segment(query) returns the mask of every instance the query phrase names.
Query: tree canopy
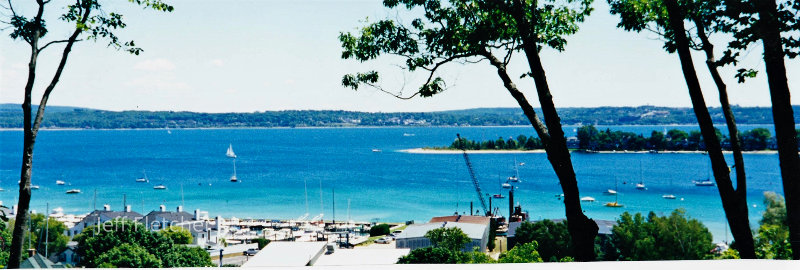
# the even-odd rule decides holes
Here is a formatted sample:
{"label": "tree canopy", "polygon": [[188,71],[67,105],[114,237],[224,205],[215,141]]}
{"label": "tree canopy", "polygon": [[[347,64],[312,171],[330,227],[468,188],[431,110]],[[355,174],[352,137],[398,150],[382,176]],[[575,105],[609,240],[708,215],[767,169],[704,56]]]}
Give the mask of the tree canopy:
{"label": "tree canopy", "polygon": [[614,246],[619,250],[619,260],[697,260],[709,258],[709,253],[713,247],[712,236],[706,227],[699,221],[695,219],[687,218],[683,210],[675,210],[668,216],[658,216],[651,211],[646,218],[639,213],[632,215],[627,212],[623,213],[612,230]]}
{"label": "tree canopy", "polygon": [[537,252],[544,261],[553,262],[557,262],[566,257],[575,257],[574,252],[572,249],[572,244],[566,221],[556,223],[547,219],[533,223],[531,222],[523,222],[517,229],[515,233],[515,238],[518,245],[536,242],[538,247]]}
{"label": "tree canopy", "polygon": [[212,265],[210,255],[200,247],[189,247],[173,242],[173,236],[180,240],[185,241],[180,232],[175,234],[169,233],[151,232],[141,223],[128,220],[115,220],[98,225],[88,227],[74,238],[78,243],[77,253],[81,256],[80,266],[88,267],[199,267]]}
{"label": "tree canopy", "polygon": [[429,239],[434,247],[443,248],[452,251],[459,251],[464,249],[465,245],[471,241],[469,237],[458,227],[448,227],[444,228],[437,228],[426,232],[425,237]]}

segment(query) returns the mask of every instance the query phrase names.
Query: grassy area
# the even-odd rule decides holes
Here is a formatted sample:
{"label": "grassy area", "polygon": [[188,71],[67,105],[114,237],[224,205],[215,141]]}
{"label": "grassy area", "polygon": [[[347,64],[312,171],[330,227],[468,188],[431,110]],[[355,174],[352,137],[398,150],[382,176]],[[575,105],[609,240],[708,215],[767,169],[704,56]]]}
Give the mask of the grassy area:
{"label": "grassy area", "polygon": [[409,226],[407,225],[402,225],[398,227],[393,227],[392,226],[391,231],[396,231],[400,230],[400,231],[404,230]]}
{"label": "grassy area", "polygon": [[374,241],[384,236],[371,236],[373,237],[369,237],[367,241],[360,243],[357,245],[355,246],[368,246],[374,244]]}
{"label": "grassy area", "polygon": [[[380,235],[378,236],[372,236],[368,238],[368,240],[357,245],[355,246],[368,246],[374,244],[374,241],[386,235]],[[390,228],[390,231],[404,230],[409,225],[401,224],[393,224],[394,226]]]}

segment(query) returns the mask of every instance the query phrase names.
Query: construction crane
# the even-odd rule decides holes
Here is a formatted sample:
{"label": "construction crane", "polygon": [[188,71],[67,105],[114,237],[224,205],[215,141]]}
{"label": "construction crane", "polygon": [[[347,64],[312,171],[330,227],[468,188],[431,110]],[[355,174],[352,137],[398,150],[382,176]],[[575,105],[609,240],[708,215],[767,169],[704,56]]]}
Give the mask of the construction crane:
{"label": "construction crane", "polygon": [[458,144],[459,147],[462,151],[463,157],[465,161],[473,184],[481,204],[482,210],[486,216],[490,216],[492,214],[487,210],[487,206],[481,189],[478,181],[476,177],[471,163],[465,148],[465,144],[459,134],[457,134]]}

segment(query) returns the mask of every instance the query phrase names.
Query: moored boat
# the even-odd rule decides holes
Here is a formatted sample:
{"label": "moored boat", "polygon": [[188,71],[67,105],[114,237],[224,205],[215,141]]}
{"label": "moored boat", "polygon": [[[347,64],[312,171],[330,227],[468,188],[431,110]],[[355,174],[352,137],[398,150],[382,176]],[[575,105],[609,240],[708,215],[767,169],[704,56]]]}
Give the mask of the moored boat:
{"label": "moored boat", "polygon": [[81,190],[79,189],[71,189],[67,191],[66,190],[66,194],[76,194],[81,193]]}
{"label": "moored boat", "polygon": [[166,189],[166,186],[162,184],[158,185],[157,185],[153,187],[153,189],[160,190]]}

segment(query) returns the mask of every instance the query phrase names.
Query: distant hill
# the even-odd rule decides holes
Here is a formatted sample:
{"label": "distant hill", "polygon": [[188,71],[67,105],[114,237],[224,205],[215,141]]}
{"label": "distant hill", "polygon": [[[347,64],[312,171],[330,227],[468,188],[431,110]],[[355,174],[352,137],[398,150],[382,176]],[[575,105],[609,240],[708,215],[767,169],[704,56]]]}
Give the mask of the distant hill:
{"label": "distant hill", "polygon": [[[366,112],[322,110],[301,110],[271,111],[251,113],[210,113],[159,111],[125,111],[119,112],[64,106],[49,106],[42,126],[46,128],[85,128],[89,129],[150,128],[265,127],[331,127],[354,126],[489,126],[530,125],[520,108],[484,108],[431,112],[370,113]],[[691,108],[676,108],[648,106],[630,107],[560,108],[559,113],[563,124],[568,125],[594,124],[599,125],[652,125],[675,124],[696,124],[696,119]],[[771,109],[767,107],[733,107],[738,124],[772,124],[772,116]],[[0,128],[22,128],[22,116],[21,107],[17,104],[0,104]],[[715,123],[725,123],[724,118],[719,108],[710,108],[711,115]],[[800,106],[794,106],[795,119],[800,119]],[[537,108],[540,118],[542,113]]]}

